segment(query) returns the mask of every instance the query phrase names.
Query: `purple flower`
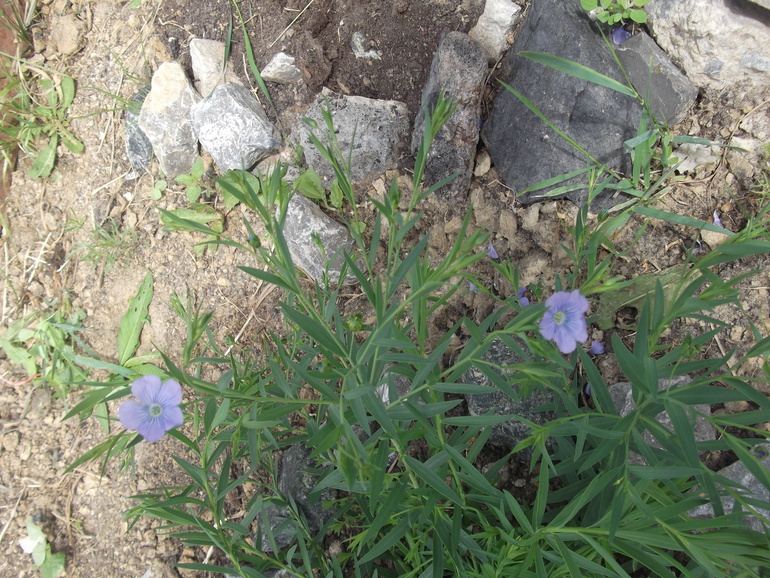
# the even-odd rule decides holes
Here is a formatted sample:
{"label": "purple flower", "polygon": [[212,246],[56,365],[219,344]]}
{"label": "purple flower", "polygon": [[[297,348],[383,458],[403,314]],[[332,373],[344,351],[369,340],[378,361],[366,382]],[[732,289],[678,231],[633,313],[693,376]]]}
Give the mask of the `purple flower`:
{"label": "purple flower", "polygon": [[592,389],[590,383],[587,383],[584,390],[587,396],[592,396]]}
{"label": "purple flower", "polygon": [[585,316],[589,306],[587,299],[579,293],[579,289],[571,292],[559,291],[546,300],[547,310],[539,325],[539,332],[544,338],[553,340],[562,353],[570,353],[576,349],[577,342],[585,342],[588,338]]}
{"label": "purple flower", "polygon": [[605,353],[605,348],[601,342],[597,340],[593,340],[590,347],[590,353],[594,355],[600,355]]}
{"label": "purple flower", "polygon": [[500,257],[499,256],[492,243],[491,242],[488,246],[488,257],[492,259],[497,259]]}
{"label": "purple flower", "polygon": [[120,407],[118,413],[120,422],[126,429],[138,432],[148,442],[158,441],[168,430],[181,425],[184,421],[182,412],[179,406],[182,400],[182,389],[178,382],[169,380],[161,384],[160,377],[153,375],[146,375],[134,381],[131,388],[133,394],[139,401],[125,401]]}
{"label": "purple flower", "polygon": [[611,35],[613,40],[616,45],[619,45],[632,36],[632,33],[627,30],[621,26],[611,29]]}
{"label": "purple flower", "polygon": [[713,224],[719,227],[724,227],[724,226],[718,214],[718,210],[715,210],[713,214]]}
{"label": "purple flower", "polygon": [[519,301],[521,306],[524,307],[528,306],[530,304],[530,300],[524,296],[528,289],[528,287],[524,286],[526,287],[519,288],[517,292],[517,297]]}
{"label": "purple flower", "polygon": [[477,286],[473,283],[469,281],[468,282],[468,283],[470,291],[475,293],[479,290]]}

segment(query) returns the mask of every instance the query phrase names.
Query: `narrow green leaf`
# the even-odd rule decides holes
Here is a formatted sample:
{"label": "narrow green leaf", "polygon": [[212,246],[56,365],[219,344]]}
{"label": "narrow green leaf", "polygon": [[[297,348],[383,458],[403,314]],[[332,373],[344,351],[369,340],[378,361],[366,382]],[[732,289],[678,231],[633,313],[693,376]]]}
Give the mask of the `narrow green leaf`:
{"label": "narrow green leaf", "polygon": [[37,153],[30,169],[29,174],[31,178],[44,178],[49,176],[53,170],[56,157],[56,151],[59,139],[58,134],[54,133],[50,138],[48,145]]}
{"label": "narrow green leaf", "polygon": [[593,83],[616,91],[636,99],[636,91],[609,77],[599,73],[583,65],[573,61],[553,55],[536,52],[522,51],[517,54],[521,56],[550,67],[564,73]]}
{"label": "narrow green leaf", "polygon": [[117,338],[118,358],[120,365],[124,365],[134,354],[139,344],[142,329],[147,320],[149,312],[149,306],[153,297],[153,277],[149,269],[135,296],[130,301],[128,310],[121,320]]}

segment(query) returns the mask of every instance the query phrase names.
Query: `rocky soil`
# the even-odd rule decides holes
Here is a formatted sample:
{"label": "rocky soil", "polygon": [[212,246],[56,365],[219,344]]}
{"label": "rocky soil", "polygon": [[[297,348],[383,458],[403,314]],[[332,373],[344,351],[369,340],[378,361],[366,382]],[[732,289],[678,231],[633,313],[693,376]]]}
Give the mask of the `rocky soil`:
{"label": "rocky soil", "polygon": [[[65,306],[85,314],[81,339],[104,360],[115,360],[117,326],[148,268],[155,274],[155,294],[140,353],[164,350],[173,358],[180,356],[187,329],[168,304],[174,292],[216,313],[212,326],[217,336],[252,346],[278,319],[276,292],[235,269],[239,264],[254,265],[228,246],[202,255],[194,252],[195,235],[164,231],[157,209],[187,206],[183,188],[172,183],[157,202],[150,195],[159,168],[132,181],[123,146],[123,102],[148,82],[159,63],[178,58],[186,65],[187,46],[193,37],[225,40],[230,19],[228,0],[146,0],[141,3],[52,0],[41,3],[41,17],[34,29],[34,59],[76,78],[78,90],[71,112],[74,131],[86,146],[83,155],[62,152],[53,176],[45,181],[29,179],[30,159],[21,158],[14,176],[1,239],[4,276],[1,330],[31,312]],[[0,576],[36,576],[39,572],[19,546],[28,516],[45,529],[54,551],[67,553],[67,576],[170,577],[197,573],[174,569],[174,563],[206,560],[212,552],[185,548],[158,529],[158,523],[144,518],[131,528],[122,513],[132,506],[131,496],[147,488],[184,483],[169,454],[180,451],[173,439],[137,446],[135,468],[122,472],[112,463],[102,476],[96,463],[64,472],[73,461],[105,437],[97,421],[61,420],[77,399],[49,389],[5,358],[0,358]],[[441,33],[453,30],[468,31],[483,9],[483,0],[373,1],[316,0],[304,11],[304,1],[241,2],[258,66],[263,66],[276,51],[284,49],[297,57],[304,81],[293,85],[270,85],[275,108],[267,113],[289,127],[324,85],[341,93],[405,101],[412,121],[419,110],[420,95]],[[684,175],[664,198],[660,207],[710,221],[716,209],[726,227],[737,232],[763,201],[750,191],[767,162],[755,144],[769,125],[767,102],[755,91],[725,89],[720,92],[702,91],[693,113],[676,128],[679,133],[753,146],[754,154],[725,153],[695,173]],[[520,265],[523,282],[552,286],[555,275],[570,264],[562,246],[577,210],[568,200],[521,207],[490,165],[481,146],[469,197],[475,225],[489,231],[499,255]],[[630,277],[679,264],[697,232],[666,223],[653,223],[639,243],[632,241],[640,220],[619,235],[617,246],[629,249],[617,273]],[[761,273],[739,285],[747,311],[726,308],[716,313],[735,327],[722,333],[704,356],[750,345],[749,319],[766,331],[770,325],[768,258],[719,271],[730,277],[754,267]],[[439,257],[453,241],[467,207],[429,202],[422,229],[432,235],[431,248]],[[485,316],[494,304],[489,296],[468,291],[454,299],[449,315]],[[242,37],[237,29],[233,32],[233,57],[239,77],[248,87],[256,85],[245,63]],[[381,60],[357,59],[349,48],[352,31],[363,32],[367,48],[380,51]],[[503,296],[506,289],[491,267],[483,264],[475,272]],[[245,239],[239,207],[226,217],[227,234]],[[96,250],[94,228],[110,230],[116,242],[106,249]],[[601,362],[608,383],[620,378],[611,354]],[[360,195],[375,194],[387,181],[379,180]],[[756,364],[745,369],[758,377],[761,368]],[[593,339],[608,337],[594,328]],[[400,175],[411,162],[405,157]]]}

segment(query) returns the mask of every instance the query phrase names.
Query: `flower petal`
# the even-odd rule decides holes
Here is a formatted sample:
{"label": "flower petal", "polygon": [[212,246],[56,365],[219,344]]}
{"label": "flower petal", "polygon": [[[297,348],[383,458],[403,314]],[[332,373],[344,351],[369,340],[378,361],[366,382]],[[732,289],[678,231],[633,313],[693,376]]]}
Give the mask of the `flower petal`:
{"label": "flower petal", "polygon": [[155,402],[163,406],[164,410],[173,406],[178,406],[182,400],[182,389],[179,383],[173,380],[169,380],[164,382],[155,397]]}
{"label": "flower petal", "polygon": [[169,408],[165,408],[161,417],[161,421],[163,422],[163,426],[166,431],[176,427],[181,426],[184,422],[184,417],[181,409],[177,405]]}
{"label": "flower petal", "polygon": [[154,403],[157,395],[161,387],[161,381],[158,376],[149,374],[139,378],[133,382],[131,390],[134,396],[142,402],[147,404]]}
{"label": "flower petal", "polygon": [[135,401],[129,400],[122,403],[118,411],[119,422],[128,430],[137,431],[145,421],[150,417],[146,406]]}
{"label": "flower petal", "polygon": [[159,418],[150,418],[140,425],[138,432],[147,442],[155,442],[162,438],[165,434],[166,430],[164,427],[163,419]]}

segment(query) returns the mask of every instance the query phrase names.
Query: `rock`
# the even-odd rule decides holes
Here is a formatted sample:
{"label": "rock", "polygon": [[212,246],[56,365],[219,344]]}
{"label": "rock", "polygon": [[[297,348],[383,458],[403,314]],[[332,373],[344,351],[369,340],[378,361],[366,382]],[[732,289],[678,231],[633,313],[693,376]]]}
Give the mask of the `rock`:
{"label": "rock", "polygon": [[486,0],[484,11],[477,23],[469,32],[469,36],[480,44],[487,52],[489,64],[496,62],[502,55],[509,45],[508,38],[520,17],[521,8],[511,0]]}
{"label": "rock", "polygon": [[[553,401],[552,393],[535,388],[526,398],[519,396],[521,386],[508,378],[507,382],[518,397],[513,399],[498,389],[489,393],[465,395],[469,413],[473,416],[482,416],[491,413],[495,415],[515,415],[538,425],[543,425],[555,418],[554,412],[537,410],[537,407]],[[489,438],[489,443],[510,448],[514,447],[531,434],[530,428],[515,418],[492,426],[492,432]],[[490,364],[484,370],[493,371],[505,378],[514,375],[514,371],[506,369],[500,370],[496,367],[505,367],[524,362],[522,358],[498,339],[494,341],[489,350],[481,358]],[[462,383],[490,386],[494,386],[494,382],[478,367],[474,366],[461,377]]]}
{"label": "rock", "polygon": [[319,88],[329,76],[332,70],[331,63],[324,53],[323,47],[320,42],[306,31],[298,36],[295,47],[297,58],[297,65],[306,83],[311,90],[315,90]]}
{"label": "rock", "polygon": [[56,51],[61,54],[66,56],[75,54],[81,50],[84,44],[84,37],[88,30],[87,23],[77,18],[73,13],[57,16],[53,16],[51,23],[51,28],[49,42]]}
{"label": "rock", "polygon": [[150,141],[138,123],[141,106],[150,90],[150,87],[145,87],[140,90],[134,95],[126,108],[125,115],[125,148],[127,157],[131,165],[139,171],[146,171],[151,161],[153,149]]}
{"label": "rock", "polygon": [[[295,265],[317,282],[322,283],[324,274],[327,267],[330,284],[337,285],[344,262],[344,251],[352,251],[354,243],[347,228],[332,219],[321,211],[319,207],[301,194],[295,193],[289,202],[283,229],[283,233]],[[317,234],[324,249],[322,253],[314,240],[313,236]],[[352,281],[355,277],[349,276],[345,282]]]}
{"label": "rock", "polygon": [[719,157],[714,154],[716,147],[709,145],[705,145],[694,143],[682,143],[676,150],[674,154],[679,161],[679,164],[676,169],[677,173],[684,174],[690,172],[696,172],[703,167],[710,165],[714,165],[719,161]]}
{"label": "rock", "polygon": [[264,80],[281,84],[288,84],[296,82],[302,79],[302,74],[295,64],[295,58],[284,52],[278,52],[260,72],[261,75]]}
{"label": "rock", "polygon": [[723,234],[718,232],[703,229],[705,230],[700,231],[701,238],[709,247],[713,249],[717,247],[729,239],[728,233],[727,232]]}
{"label": "rock", "polygon": [[480,177],[486,175],[489,171],[491,167],[491,158],[489,154],[486,150],[484,150],[476,156],[476,160],[475,167],[473,172],[474,176]]}
{"label": "rock", "polygon": [[162,172],[170,178],[189,172],[198,155],[198,142],[190,117],[192,106],[201,99],[190,84],[181,66],[177,63],[162,63],[153,76],[151,89],[144,101],[139,117],[139,125],[151,142]]}
{"label": "rock", "polygon": [[422,107],[416,118],[412,141],[412,152],[416,153],[423,139],[426,110],[434,107],[441,93],[456,102],[456,109],[438,133],[428,154],[425,169],[425,185],[430,186],[454,174],[459,176],[436,191],[436,195],[445,200],[463,201],[467,196],[480,129],[480,101],[487,70],[487,55],[480,45],[465,34],[451,31],[442,37],[433,60],[428,79],[422,94]]}
{"label": "rock", "polygon": [[[608,386],[608,390],[614,402],[619,415],[624,417],[637,408],[633,399],[633,390],[631,384],[627,382],[621,382]],[[689,415],[696,441],[707,441],[716,439],[716,431],[704,417],[693,414]],[[689,376],[677,376],[671,379],[661,379],[658,386],[659,390],[681,387],[693,381]],[[658,422],[672,433],[674,429],[669,415],[664,411],[657,415]],[[642,436],[646,443],[653,447],[660,449],[662,447],[649,431],[645,431]],[[699,404],[692,408],[699,413],[710,415],[710,406],[706,404]],[[630,455],[630,463],[638,465],[647,463],[642,457],[634,453]]]}
{"label": "rock", "polygon": [[225,55],[225,44],[214,40],[195,38],[190,41],[189,49],[192,65],[195,87],[202,96],[208,97],[217,85],[225,83],[243,84],[233,70],[230,61],[223,72],[223,66]]}
{"label": "rock", "polygon": [[656,120],[672,126],[683,120],[695,101],[698,93],[698,88],[688,80],[680,70],[674,66],[668,57],[646,33],[642,32],[631,37],[615,49],[621,63],[637,92],[645,98],[649,91],[649,105]]}
{"label": "rock", "polygon": [[697,85],[717,90],[734,87],[738,83],[753,87],[755,91],[765,92],[770,80],[770,30],[767,13],[750,4],[725,0],[657,0],[645,6],[649,16],[648,25],[654,38],[670,57],[679,63],[689,78]]}
{"label": "rock", "polygon": [[260,104],[253,96],[249,90],[240,84],[226,83],[216,87],[208,98],[202,100],[193,105],[191,112],[193,127],[203,147],[211,154],[221,173],[234,169],[247,170],[260,160],[268,155],[280,145],[280,141],[273,137],[274,128],[268,120]]}
{"label": "rock", "polygon": [[[763,501],[770,501],[770,493],[763,483],[756,478],[748,469],[742,461],[738,461],[718,471],[717,474],[734,482],[741,485],[744,489],[739,492],[747,497]],[[712,504],[703,504],[687,513],[691,516],[697,518],[709,518],[714,516],[714,510]],[[766,533],[766,528],[762,521],[753,515],[744,515],[743,520],[745,526],[757,532]],[[770,469],[770,446],[757,445],[755,451],[766,457],[760,463],[765,470]],[[725,514],[733,511],[736,499],[731,496],[722,496],[721,500]],[[756,512],[765,517],[770,518],[770,511],[758,508]]]}
{"label": "rock", "polygon": [[[330,107],[340,154],[346,159],[350,153],[350,172],[354,184],[372,180],[396,165],[409,130],[408,113],[405,103],[389,100],[375,100],[357,96],[337,96],[325,89],[304,115],[319,125],[314,131],[323,144],[328,144],[325,132],[326,126],[322,114],[328,103]],[[331,180],[335,177],[332,166],[322,157],[310,140],[310,128],[304,123],[299,123],[293,134],[293,140],[303,147],[306,163],[323,178]]]}
{"label": "rock", "polygon": [[[636,136],[636,127],[641,115],[641,107],[636,99],[563,73],[518,55],[519,51],[543,52],[575,61],[623,83],[624,79],[603,39],[576,1],[567,5],[561,0],[533,0],[523,26],[506,58],[506,63],[511,72],[503,78],[504,82],[531,100],[553,124],[565,132],[598,160],[623,173],[630,171],[630,159],[623,151],[623,142]],[[492,112],[482,131],[482,136],[504,183],[519,192],[541,181],[587,167],[586,158],[552,130],[508,90],[503,90],[495,100]],[[552,187],[517,196],[518,200],[526,204],[540,200]],[[578,204],[584,203],[588,192],[581,187],[556,197],[566,197]],[[594,208],[601,209],[623,200],[619,195],[615,200],[609,192],[595,200]],[[561,184],[579,185],[588,181],[584,175]],[[569,26],[564,26],[564,17],[569,19]]]}
{"label": "rock", "polygon": [[[295,444],[288,448],[283,455],[278,477],[278,489],[282,497],[287,501],[293,501],[306,519],[309,531],[313,534],[317,534],[322,526],[334,515],[335,510],[325,508],[323,503],[332,500],[336,497],[334,490],[326,488],[318,496],[313,493],[321,475],[307,471],[316,467],[315,459],[310,457],[311,451],[301,444]],[[264,518],[260,514],[257,519],[258,527],[263,527],[266,521],[272,531],[278,548],[282,549],[290,545],[294,540],[293,532],[287,531],[295,527],[294,517],[289,507],[281,507],[269,503],[264,510]],[[262,535],[261,546],[262,552],[272,552],[272,544],[263,530]]]}

